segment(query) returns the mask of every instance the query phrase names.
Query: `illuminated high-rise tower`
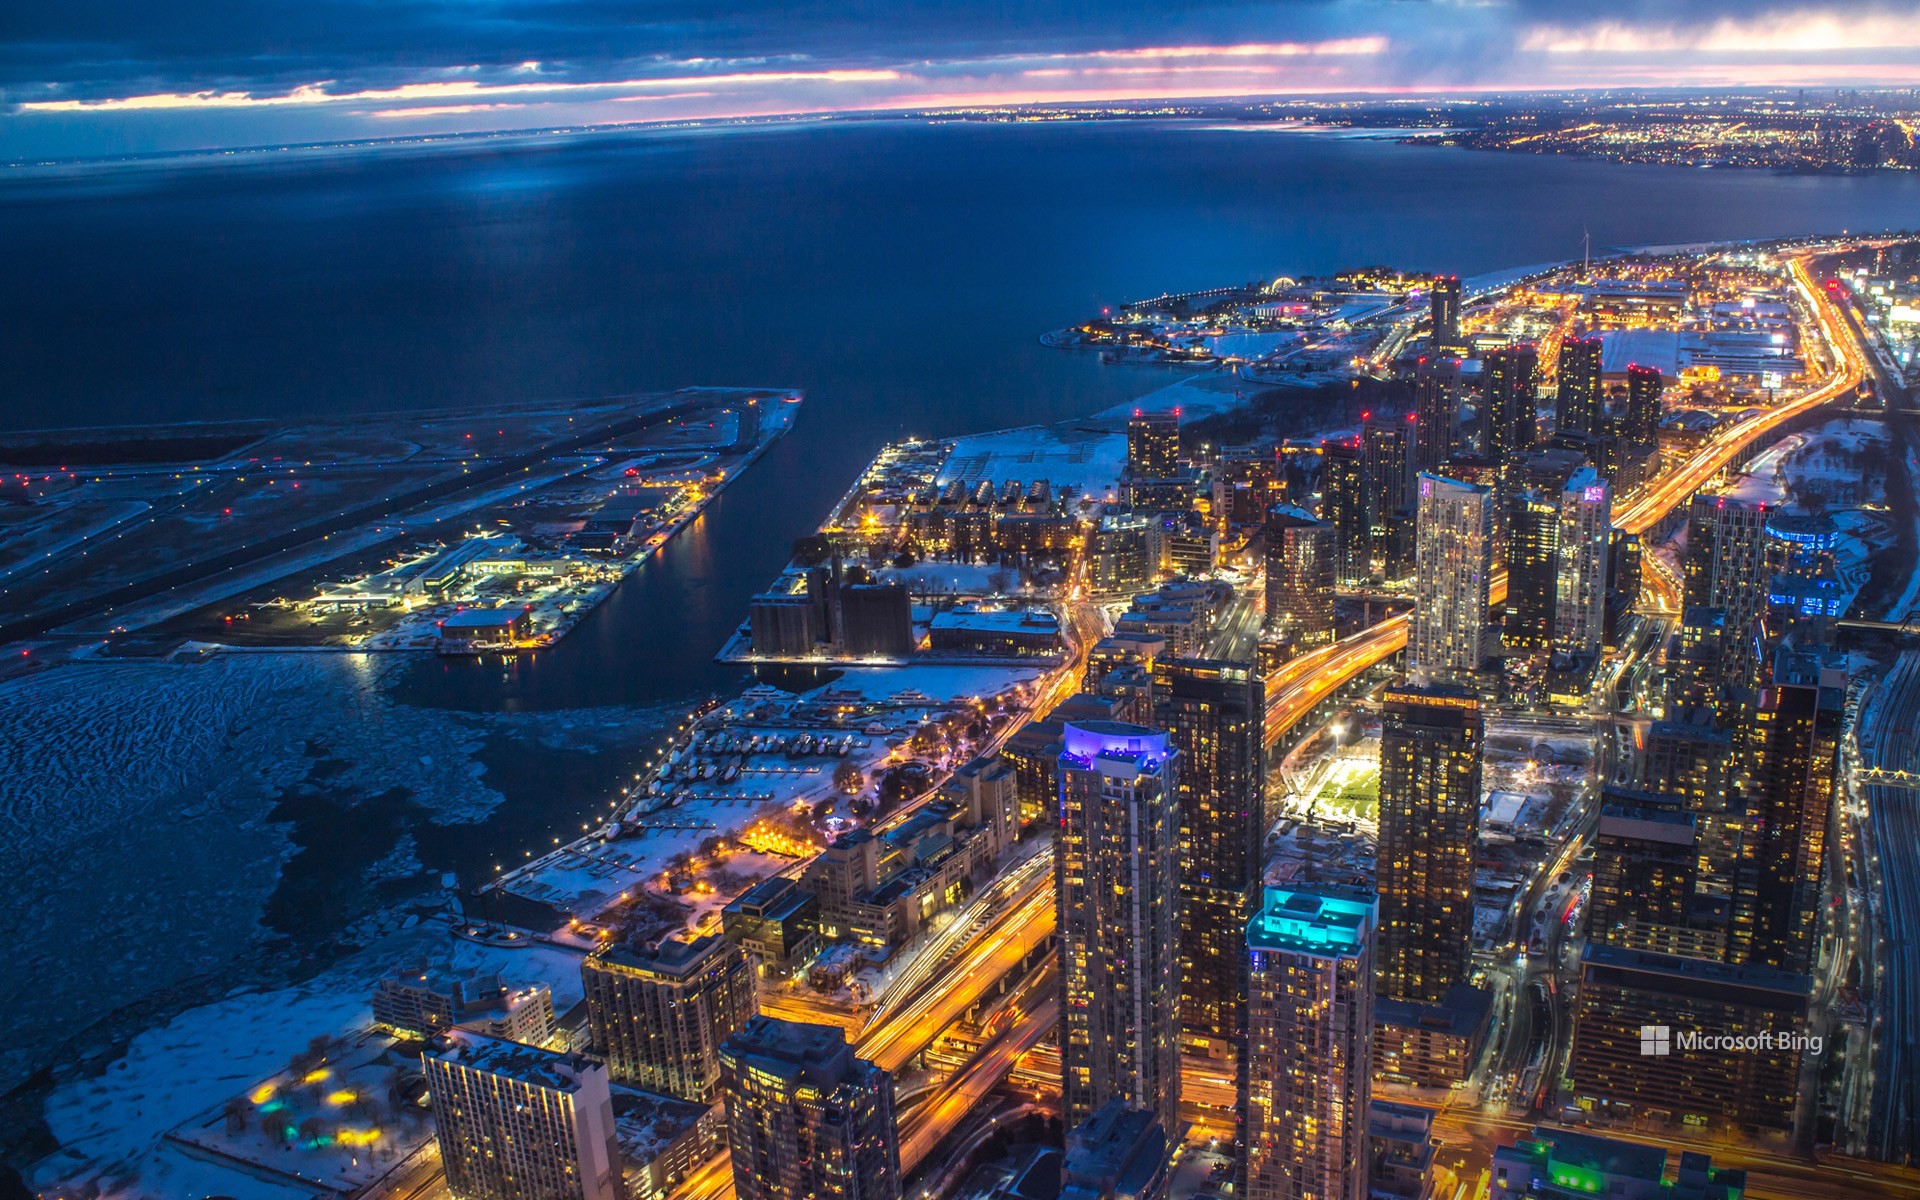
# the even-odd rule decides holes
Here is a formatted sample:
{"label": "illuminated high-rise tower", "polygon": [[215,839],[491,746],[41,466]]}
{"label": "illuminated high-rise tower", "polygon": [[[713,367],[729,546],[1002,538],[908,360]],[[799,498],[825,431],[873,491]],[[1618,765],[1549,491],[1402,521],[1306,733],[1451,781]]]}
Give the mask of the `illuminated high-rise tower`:
{"label": "illuminated high-rise tower", "polygon": [[1597,438],[1604,434],[1604,394],[1602,386],[1602,341],[1598,337],[1568,338],[1561,343],[1557,364],[1557,385],[1556,422],[1557,432],[1563,435],[1581,435]]}
{"label": "illuminated high-rise tower", "polygon": [[1662,373],[1657,367],[1630,364],[1627,371],[1628,397],[1619,432],[1628,443],[1643,445],[1656,444],[1663,411],[1661,398],[1664,385]]}
{"label": "illuminated high-rise tower", "polygon": [[1832,665],[1797,666],[1791,651],[1780,653],[1756,703],[1745,710],[1735,738],[1736,762],[1746,814],[1732,913],[1730,960],[1808,974],[1816,956],[1827,833],[1836,785],[1836,756],[1842,724],[1846,674]]}
{"label": "illuminated high-rise tower", "polygon": [[1405,574],[1406,532],[1412,521],[1414,426],[1410,421],[1391,418],[1375,418],[1369,415],[1363,421],[1361,436],[1361,460],[1364,500],[1369,531],[1369,555],[1372,562],[1380,564],[1390,579]]}
{"label": "illuminated high-rise tower", "polygon": [[1268,889],[1246,932],[1250,956],[1248,1070],[1242,1148],[1247,1200],[1365,1200],[1368,1194],[1368,1114],[1372,1068],[1376,907],[1370,894],[1334,888]]}
{"label": "illuminated high-rise tower", "polygon": [[753,971],[740,948],[717,933],[690,940],[668,939],[643,950],[609,947],[584,960],[582,974],[593,1043],[617,1081],[708,1105],[714,1101],[719,1079],[719,1046],[758,1011]]}
{"label": "illuminated high-rise tower", "polygon": [[1534,347],[1523,345],[1491,351],[1483,361],[1483,409],[1481,417],[1485,456],[1496,463],[1502,463],[1512,456],[1530,449],[1536,439],[1538,355]]}
{"label": "illuminated high-rise tower", "polygon": [[1154,1113],[1165,1129],[1178,1129],[1180,990],[1179,796],[1177,755],[1168,733],[1126,723],[1097,721],[1066,725],[1059,765],[1059,824],[1055,835],[1056,899],[1061,942],[1063,1115],[1069,1125],[1079,1124],[1112,1099]]}
{"label": "illuminated high-rise tower", "polygon": [[1252,663],[1163,657],[1154,666],[1155,726],[1165,729],[1178,756],[1181,1010],[1183,1031],[1219,1053],[1238,1047],[1244,1025],[1245,967],[1244,932],[1260,881],[1264,778],[1264,688]]}
{"label": "illuminated high-rise tower", "polygon": [[1575,473],[1561,493],[1559,504],[1558,558],[1553,619],[1553,648],[1559,653],[1597,655],[1604,639],[1609,556],[1611,548],[1611,489],[1590,466]]}
{"label": "illuminated high-rise tower", "polygon": [[1376,990],[1395,999],[1439,1002],[1452,984],[1467,982],[1473,915],[1473,888],[1480,806],[1483,718],[1476,695],[1456,687],[1395,685],[1383,693],[1380,754],[1379,835],[1376,868],[1380,930]]}
{"label": "illuminated high-rise tower", "polygon": [[1460,362],[1452,358],[1426,358],[1416,364],[1414,380],[1415,426],[1414,462],[1419,471],[1434,471],[1447,461],[1451,453],[1454,430],[1459,418],[1460,382]]}
{"label": "illuminated high-rise tower", "polygon": [[1508,585],[1504,608],[1502,634],[1506,649],[1539,656],[1549,651],[1554,628],[1554,607],[1557,584],[1561,514],[1558,494],[1538,488],[1524,488],[1516,492],[1509,503]]}
{"label": "illuminated high-rise tower", "polygon": [[554,1052],[454,1028],[420,1056],[448,1190],[463,1200],[618,1200],[625,1196],[607,1068],[591,1058]]}
{"label": "illuminated high-rise tower", "polygon": [[1466,349],[1461,333],[1461,310],[1462,302],[1461,281],[1457,275],[1443,275],[1433,277],[1430,294],[1430,311],[1433,329],[1432,346],[1437,355],[1461,355]]}
{"label": "illuminated high-rise tower", "polygon": [[1270,629],[1290,638],[1295,646],[1305,648],[1328,644],[1334,639],[1334,597],[1337,551],[1336,530],[1332,523],[1314,518],[1302,509],[1290,506],[1277,506],[1267,515],[1266,528],[1265,624]]}
{"label": "illuminated high-rise tower", "polygon": [[1416,526],[1415,605],[1407,653],[1409,672],[1437,680],[1457,680],[1480,671],[1484,657],[1484,641],[1489,615],[1493,530],[1492,516],[1493,494],[1488,488],[1425,473],[1419,477]]}
{"label": "illuminated high-rise tower", "polygon": [[1179,417],[1177,411],[1147,411],[1135,410],[1128,423],[1128,475],[1140,479],[1164,479],[1177,475],[1179,470]]}
{"label": "illuminated high-rise tower", "polygon": [[1357,445],[1343,441],[1328,441],[1322,447],[1321,494],[1320,517],[1334,526],[1336,555],[1335,566],[1337,578],[1341,584],[1366,580],[1371,570],[1371,529],[1362,459]]}
{"label": "illuminated high-rise tower", "polygon": [[855,1055],[840,1027],[756,1016],[722,1045],[722,1084],[735,1193],[742,1200],[898,1200],[902,1192],[892,1078],[887,1071]]}

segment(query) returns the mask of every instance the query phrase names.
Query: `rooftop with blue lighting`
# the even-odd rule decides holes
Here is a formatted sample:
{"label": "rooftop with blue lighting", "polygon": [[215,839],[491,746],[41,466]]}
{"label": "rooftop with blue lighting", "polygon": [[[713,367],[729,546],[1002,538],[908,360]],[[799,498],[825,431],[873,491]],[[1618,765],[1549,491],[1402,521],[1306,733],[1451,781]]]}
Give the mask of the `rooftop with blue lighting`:
{"label": "rooftop with blue lighting", "polygon": [[1299,952],[1328,956],[1349,956],[1358,953],[1367,930],[1376,922],[1376,905],[1371,893],[1350,889],[1328,887],[1309,890],[1267,887],[1260,910],[1248,924],[1248,942],[1251,949]]}

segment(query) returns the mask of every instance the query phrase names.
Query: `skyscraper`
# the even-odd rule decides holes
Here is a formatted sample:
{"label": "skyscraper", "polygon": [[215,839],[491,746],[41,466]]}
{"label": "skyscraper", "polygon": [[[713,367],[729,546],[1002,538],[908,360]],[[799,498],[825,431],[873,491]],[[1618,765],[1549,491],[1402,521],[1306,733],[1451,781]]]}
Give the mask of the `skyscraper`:
{"label": "skyscraper", "polygon": [[1245,933],[1250,952],[1248,1071],[1242,1148],[1248,1200],[1364,1200],[1368,1193],[1368,1113],[1371,1083],[1376,909],[1372,896],[1343,889],[1268,889]]}
{"label": "skyscraper", "polygon": [[1623,797],[1609,797],[1603,807],[1593,842],[1593,884],[1587,911],[1590,942],[1675,953],[1690,953],[1699,948],[1691,930],[1698,879],[1698,854],[1695,817],[1677,802],[1667,805],[1619,802]]}
{"label": "skyscraper", "polygon": [[1321,491],[1320,517],[1333,525],[1335,533],[1336,574],[1339,581],[1345,583],[1365,580],[1371,572],[1371,529],[1365,480],[1359,447],[1352,442],[1328,441],[1322,447]]}
{"label": "skyscraper", "polygon": [[1553,625],[1553,649],[1566,654],[1597,655],[1604,639],[1611,533],[1611,490],[1590,466],[1575,473],[1560,494],[1558,549]]}
{"label": "skyscraper", "polygon": [[719,1083],[719,1046],[758,1011],[753,971],[741,949],[717,933],[690,940],[668,939],[649,949],[606,948],[582,962],[582,974],[593,1045],[617,1081],[704,1104],[713,1103]]}
{"label": "skyscraper", "polygon": [[1722,494],[1700,493],[1689,502],[1687,544],[1683,565],[1683,607],[1719,608],[1725,611],[1724,624],[1729,636],[1742,636],[1755,618],[1765,611],[1767,586],[1771,573],[1767,527],[1769,505]]}
{"label": "skyscraper", "polygon": [[1361,437],[1361,465],[1371,561],[1383,568],[1388,577],[1398,577],[1405,569],[1397,560],[1404,557],[1405,527],[1414,519],[1410,502],[1413,491],[1413,426],[1409,421],[1368,416],[1363,421]]}
{"label": "skyscraper", "polygon": [[1135,411],[1128,422],[1128,473],[1130,477],[1142,479],[1166,479],[1179,472],[1179,411]]}
{"label": "skyscraper", "polygon": [[1430,311],[1433,331],[1432,346],[1435,353],[1441,355],[1456,355],[1464,353],[1466,348],[1461,333],[1461,283],[1458,275],[1441,275],[1433,277],[1430,294]]}
{"label": "skyscraper", "polygon": [[735,1191],[740,1200],[897,1200],[902,1192],[891,1074],[854,1054],[841,1028],[756,1016],[721,1047],[722,1080]]}
{"label": "skyscraper", "polygon": [[1801,673],[1785,666],[1786,654],[1756,702],[1746,710],[1735,738],[1746,819],[1732,918],[1732,960],[1807,974],[1815,958],[1825,862],[1825,840],[1835,788],[1836,754],[1843,721],[1845,674],[1836,668],[1816,665]]}
{"label": "skyscraper", "polygon": [[1507,649],[1535,655],[1545,654],[1551,647],[1554,624],[1554,607],[1557,587],[1561,514],[1558,493],[1538,488],[1522,488],[1510,500],[1508,582],[1503,619],[1503,643]]}
{"label": "skyscraper", "polygon": [[448,1189],[462,1200],[622,1200],[624,1194],[607,1070],[601,1063],[576,1055],[558,1053],[457,1029],[448,1032],[421,1057]]}
{"label": "skyscraper", "polygon": [[1657,443],[1659,425],[1664,414],[1661,399],[1664,383],[1661,371],[1656,367],[1630,364],[1627,372],[1628,396],[1619,431],[1624,440],[1637,445]]}
{"label": "skyscraper", "polygon": [[1236,1049],[1244,1027],[1245,928],[1260,882],[1264,779],[1264,688],[1251,663],[1162,657],[1155,665],[1156,726],[1167,731],[1178,761],[1180,918],[1181,1022],[1186,1035],[1205,1042],[1217,1056]]}
{"label": "skyscraper", "polygon": [[1561,342],[1557,364],[1556,431],[1562,435],[1581,435],[1597,439],[1604,435],[1604,394],[1602,386],[1602,340],[1597,337],[1570,337]]}
{"label": "skyscraper", "polygon": [[1492,493],[1486,488],[1426,473],[1420,475],[1416,531],[1415,606],[1407,654],[1409,672],[1438,680],[1452,681],[1478,673],[1483,663],[1485,630],[1488,624],[1492,568]]}
{"label": "skyscraper", "polygon": [[1179,764],[1168,733],[1114,721],[1067,724],[1059,763],[1060,813],[1055,849],[1058,926],[1061,940],[1063,1116],[1076,1125],[1112,1099],[1154,1113],[1164,1129],[1178,1129],[1179,1059]]}
{"label": "skyscraper", "polygon": [[1266,526],[1265,626],[1289,638],[1295,646],[1305,648],[1327,644],[1334,640],[1334,599],[1337,551],[1336,532],[1332,523],[1314,518],[1300,507],[1277,506],[1268,514]]}
{"label": "skyscraper", "polygon": [[1415,465],[1419,471],[1435,471],[1446,461],[1451,452],[1454,431],[1459,415],[1460,362],[1453,358],[1424,358],[1416,365],[1414,379],[1415,421]]}
{"label": "skyscraper", "polygon": [[1483,410],[1481,418],[1485,455],[1497,463],[1504,463],[1508,458],[1531,448],[1536,438],[1538,355],[1534,347],[1523,345],[1491,351],[1483,361]]}
{"label": "skyscraper", "polygon": [[1476,695],[1460,687],[1397,685],[1382,695],[1379,836],[1376,864],[1380,934],[1377,961],[1377,991],[1397,999],[1439,1002],[1450,985],[1467,981],[1473,913],[1472,896],[1480,806],[1483,719]]}

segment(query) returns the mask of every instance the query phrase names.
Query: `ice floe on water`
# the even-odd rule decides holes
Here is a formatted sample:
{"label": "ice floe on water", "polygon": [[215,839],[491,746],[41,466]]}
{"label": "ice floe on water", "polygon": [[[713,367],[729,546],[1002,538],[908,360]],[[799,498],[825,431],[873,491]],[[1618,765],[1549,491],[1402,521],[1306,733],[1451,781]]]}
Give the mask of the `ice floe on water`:
{"label": "ice floe on water", "polygon": [[[479,753],[498,734],[530,738],[547,747],[585,751],[638,746],[662,724],[658,710],[608,708],[525,714],[478,714],[403,705],[388,695],[399,662],[360,655],[231,653],[183,661],[93,659],[0,683],[0,865],[16,901],[0,909],[0,937],[13,963],[0,989],[18,1031],[0,1050],[0,1091],[12,1087],[57,1056],[63,1042],[131,1005],[145,1002],[164,1012],[263,975],[256,951],[273,934],[261,921],[295,845],[276,805],[289,794],[322,788],[332,803],[350,806],[403,792],[410,819],[445,825],[482,821],[506,799],[489,781]],[[413,838],[403,835],[365,870],[368,878],[391,878],[419,870]]]}

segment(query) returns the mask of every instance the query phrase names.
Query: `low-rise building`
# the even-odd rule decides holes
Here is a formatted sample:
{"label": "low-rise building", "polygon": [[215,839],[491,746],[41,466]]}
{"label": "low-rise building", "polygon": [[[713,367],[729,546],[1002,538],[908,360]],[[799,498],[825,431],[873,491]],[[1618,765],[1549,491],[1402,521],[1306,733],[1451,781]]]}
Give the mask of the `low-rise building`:
{"label": "low-rise building", "polygon": [[1491,1193],[1495,1200],[1587,1200],[1596,1195],[1616,1200],[1742,1200],[1746,1182],[1746,1172],[1713,1167],[1709,1156],[1693,1151],[1681,1152],[1677,1176],[1666,1176],[1667,1151],[1661,1147],[1576,1132],[1535,1127],[1530,1136],[1494,1150]]}
{"label": "low-rise building", "polygon": [[1370,1102],[1368,1117],[1369,1168],[1367,1177],[1370,1200],[1428,1200],[1433,1190],[1433,1164],[1435,1145],[1432,1134],[1435,1111],[1421,1106],[1377,1099]]}
{"label": "low-rise building", "polygon": [[815,896],[788,877],[776,876],[760,881],[723,909],[722,925],[725,936],[743,950],[761,973],[784,976],[803,964],[818,948],[819,905]]}
{"label": "low-rise building", "polygon": [[534,1045],[545,1045],[555,1034],[555,1017],[550,990],[545,984],[513,989],[495,972],[453,973],[413,968],[378,980],[372,1002],[374,1025],[405,1037],[428,1038],[458,1026],[499,1038]]}
{"label": "low-rise building", "polygon": [[1121,1099],[1110,1100],[1068,1133],[1061,1169],[1060,1200],[1165,1200],[1169,1190],[1171,1145],[1154,1112],[1128,1107]]}
{"label": "low-rise building", "polygon": [[1426,1003],[1381,996],[1375,1004],[1374,1065],[1376,1078],[1403,1080],[1425,1086],[1448,1087],[1463,1083],[1471,1073],[1486,1039],[1491,1011],[1491,994],[1468,984],[1454,984],[1439,1003]]}

